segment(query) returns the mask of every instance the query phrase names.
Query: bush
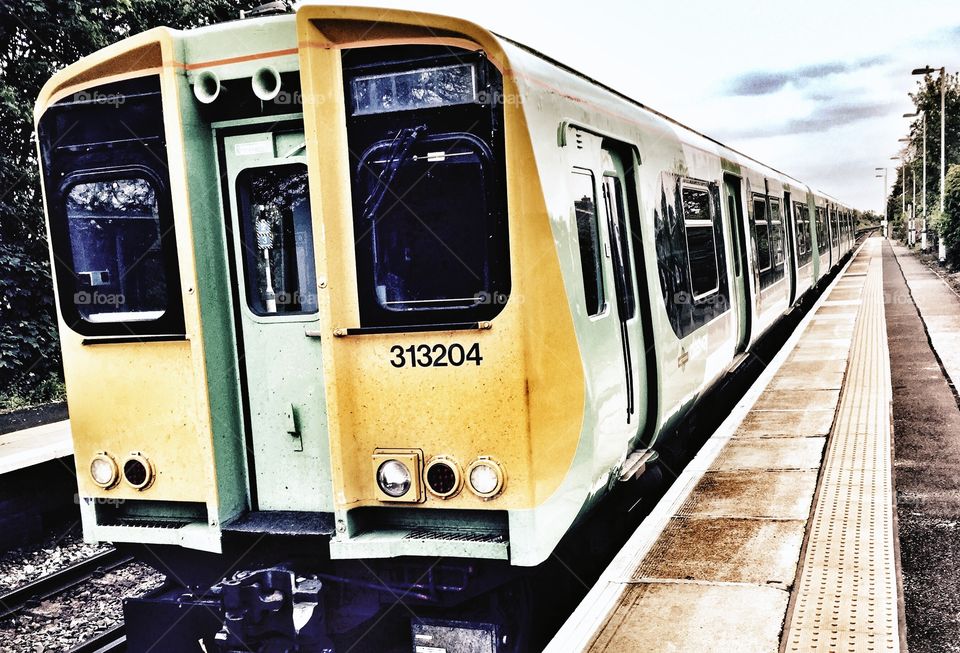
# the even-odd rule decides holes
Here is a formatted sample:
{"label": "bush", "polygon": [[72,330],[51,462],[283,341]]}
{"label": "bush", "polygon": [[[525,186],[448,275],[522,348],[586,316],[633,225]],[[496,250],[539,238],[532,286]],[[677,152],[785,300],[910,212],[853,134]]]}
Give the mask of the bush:
{"label": "bush", "polygon": [[954,164],[949,167],[945,181],[945,192],[944,211],[942,215],[937,215],[935,222],[935,227],[943,240],[947,248],[947,262],[954,268],[960,267],[960,165]]}

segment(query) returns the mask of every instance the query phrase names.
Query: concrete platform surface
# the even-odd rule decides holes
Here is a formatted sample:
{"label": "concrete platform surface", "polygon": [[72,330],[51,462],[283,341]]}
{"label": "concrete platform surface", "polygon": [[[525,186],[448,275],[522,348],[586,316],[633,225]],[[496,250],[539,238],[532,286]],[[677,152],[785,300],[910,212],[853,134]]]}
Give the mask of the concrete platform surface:
{"label": "concrete platform surface", "polygon": [[960,611],[957,604],[960,591],[960,414],[957,399],[946,374],[957,352],[945,349],[956,335],[943,331],[943,321],[954,320],[960,308],[960,299],[933,272],[900,247],[886,248],[884,263],[886,315],[893,388],[894,459],[900,553],[908,647],[911,653],[939,653],[943,651],[960,651]]}
{"label": "concrete platform surface", "polygon": [[900,296],[900,301],[913,301],[922,318],[932,346],[955,388],[960,388],[960,298],[946,282],[938,276],[907,249],[897,244],[893,244],[892,248],[899,266],[909,289],[910,297]]}
{"label": "concrete platform surface", "polygon": [[71,456],[73,452],[69,419],[5,434],[0,436],[0,475],[60,458]]}

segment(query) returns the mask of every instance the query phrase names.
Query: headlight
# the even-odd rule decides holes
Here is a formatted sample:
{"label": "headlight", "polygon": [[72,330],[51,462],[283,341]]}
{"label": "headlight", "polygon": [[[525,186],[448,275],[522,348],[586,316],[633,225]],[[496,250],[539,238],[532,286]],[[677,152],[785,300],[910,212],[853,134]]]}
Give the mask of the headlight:
{"label": "headlight", "polygon": [[476,495],[484,499],[489,499],[494,497],[502,491],[505,477],[500,464],[488,457],[480,457],[471,464],[467,472],[469,486]]}
{"label": "headlight", "polygon": [[398,498],[404,495],[410,490],[412,483],[412,475],[408,467],[398,460],[393,459],[385,461],[380,465],[377,471],[377,482],[379,487],[384,494],[394,498]]}
{"label": "headlight", "polygon": [[92,460],[90,464],[90,474],[94,482],[103,489],[109,489],[116,485],[119,480],[119,470],[117,464],[113,458],[105,452],[99,452]]}
{"label": "headlight", "polygon": [[138,490],[143,490],[149,487],[153,483],[155,475],[153,467],[149,460],[142,453],[135,452],[130,455],[124,463],[123,468],[123,477],[130,486]]}

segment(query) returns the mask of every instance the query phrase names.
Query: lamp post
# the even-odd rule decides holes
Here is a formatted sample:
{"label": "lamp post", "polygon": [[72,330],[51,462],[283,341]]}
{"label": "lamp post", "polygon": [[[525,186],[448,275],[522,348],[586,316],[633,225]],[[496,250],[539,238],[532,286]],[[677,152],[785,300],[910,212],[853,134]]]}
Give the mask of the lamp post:
{"label": "lamp post", "polygon": [[919,111],[912,114],[903,114],[903,117],[910,118],[916,117],[922,115],[923,135],[923,167],[922,204],[922,217],[924,234],[926,231],[927,209],[926,203],[927,175],[927,140],[926,111]]}
{"label": "lamp post", "polygon": [[925,66],[925,67],[912,70],[912,75],[926,75],[935,72],[940,72],[940,83],[941,105],[940,109],[941,127],[941,143],[940,176],[941,200],[940,210],[943,211],[945,204],[945,190],[944,186],[945,176],[945,83],[945,67],[935,68]]}
{"label": "lamp post", "polygon": [[[902,151],[901,157],[903,161],[902,167],[903,171],[902,173],[903,177],[902,183],[903,209],[904,217],[907,213],[905,199],[906,188],[905,171],[906,173],[905,163],[907,151],[907,147],[911,140],[907,137],[904,137],[897,140],[905,145]],[[913,191],[912,200],[910,204],[912,214],[915,206],[915,198],[916,185],[915,172],[911,167],[913,185]],[[913,160],[911,156],[911,164]]]}
{"label": "lamp post", "polygon": [[875,174],[877,178],[883,178],[884,182],[883,189],[883,197],[884,219],[883,223],[884,229],[884,236],[889,237],[889,222],[887,196],[887,168],[878,167],[874,170],[878,172],[882,171],[883,174]]}
{"label": "lamp post", "polygon": [[[914,231],[914,224],[912,219],[908,217],[906,212],[905,193],[905,158],[902,153],[900,156],[894,156],[889,158],[893,161],[900,161],[901,165],[901,220],[907,224],[910,236],[908,236],[908,242]],[[884,183],[886,188],[886,178]]]}
{"label": "lamp post", "polygon": [[[921,68],[917,68],[912,71],[912,75],[926,75],[935,72],[939,72],[941,103],[940,111],[941,133],[940,181],[940,189],[941,193],[940,206],[941,215],[945,208],[945,94],[946,83],[944,67],[935,68],[928,65]],[[945,246],[940,238],[940,242],[938,254],[941,261],[945,260]],[[924,209],[924,224],[926,227],[926,212]],[[924,182],[924,197],[926,193],[926,185]]]}
{"label": "lamp post", "polygon": [[905,206],[905,160],[903,154],[899,156],[894,156],[889,158],[893,161],[899,161],[901,165],[901,215],[905,215],[906,211]]}

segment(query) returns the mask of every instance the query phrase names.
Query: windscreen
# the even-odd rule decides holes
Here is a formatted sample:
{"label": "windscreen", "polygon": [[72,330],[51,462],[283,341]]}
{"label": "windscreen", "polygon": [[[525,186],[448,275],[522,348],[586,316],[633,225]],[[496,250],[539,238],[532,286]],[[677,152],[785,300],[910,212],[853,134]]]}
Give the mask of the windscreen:
{"label": "windscreen", "polygon": [[509,295],[500,76],[481,54],[429,47],[387,47],[344,53],[349,142],[353,165],[352,187],[360,315],[364,326],[422,325],[467,322],[492,318],[502,308]]}

